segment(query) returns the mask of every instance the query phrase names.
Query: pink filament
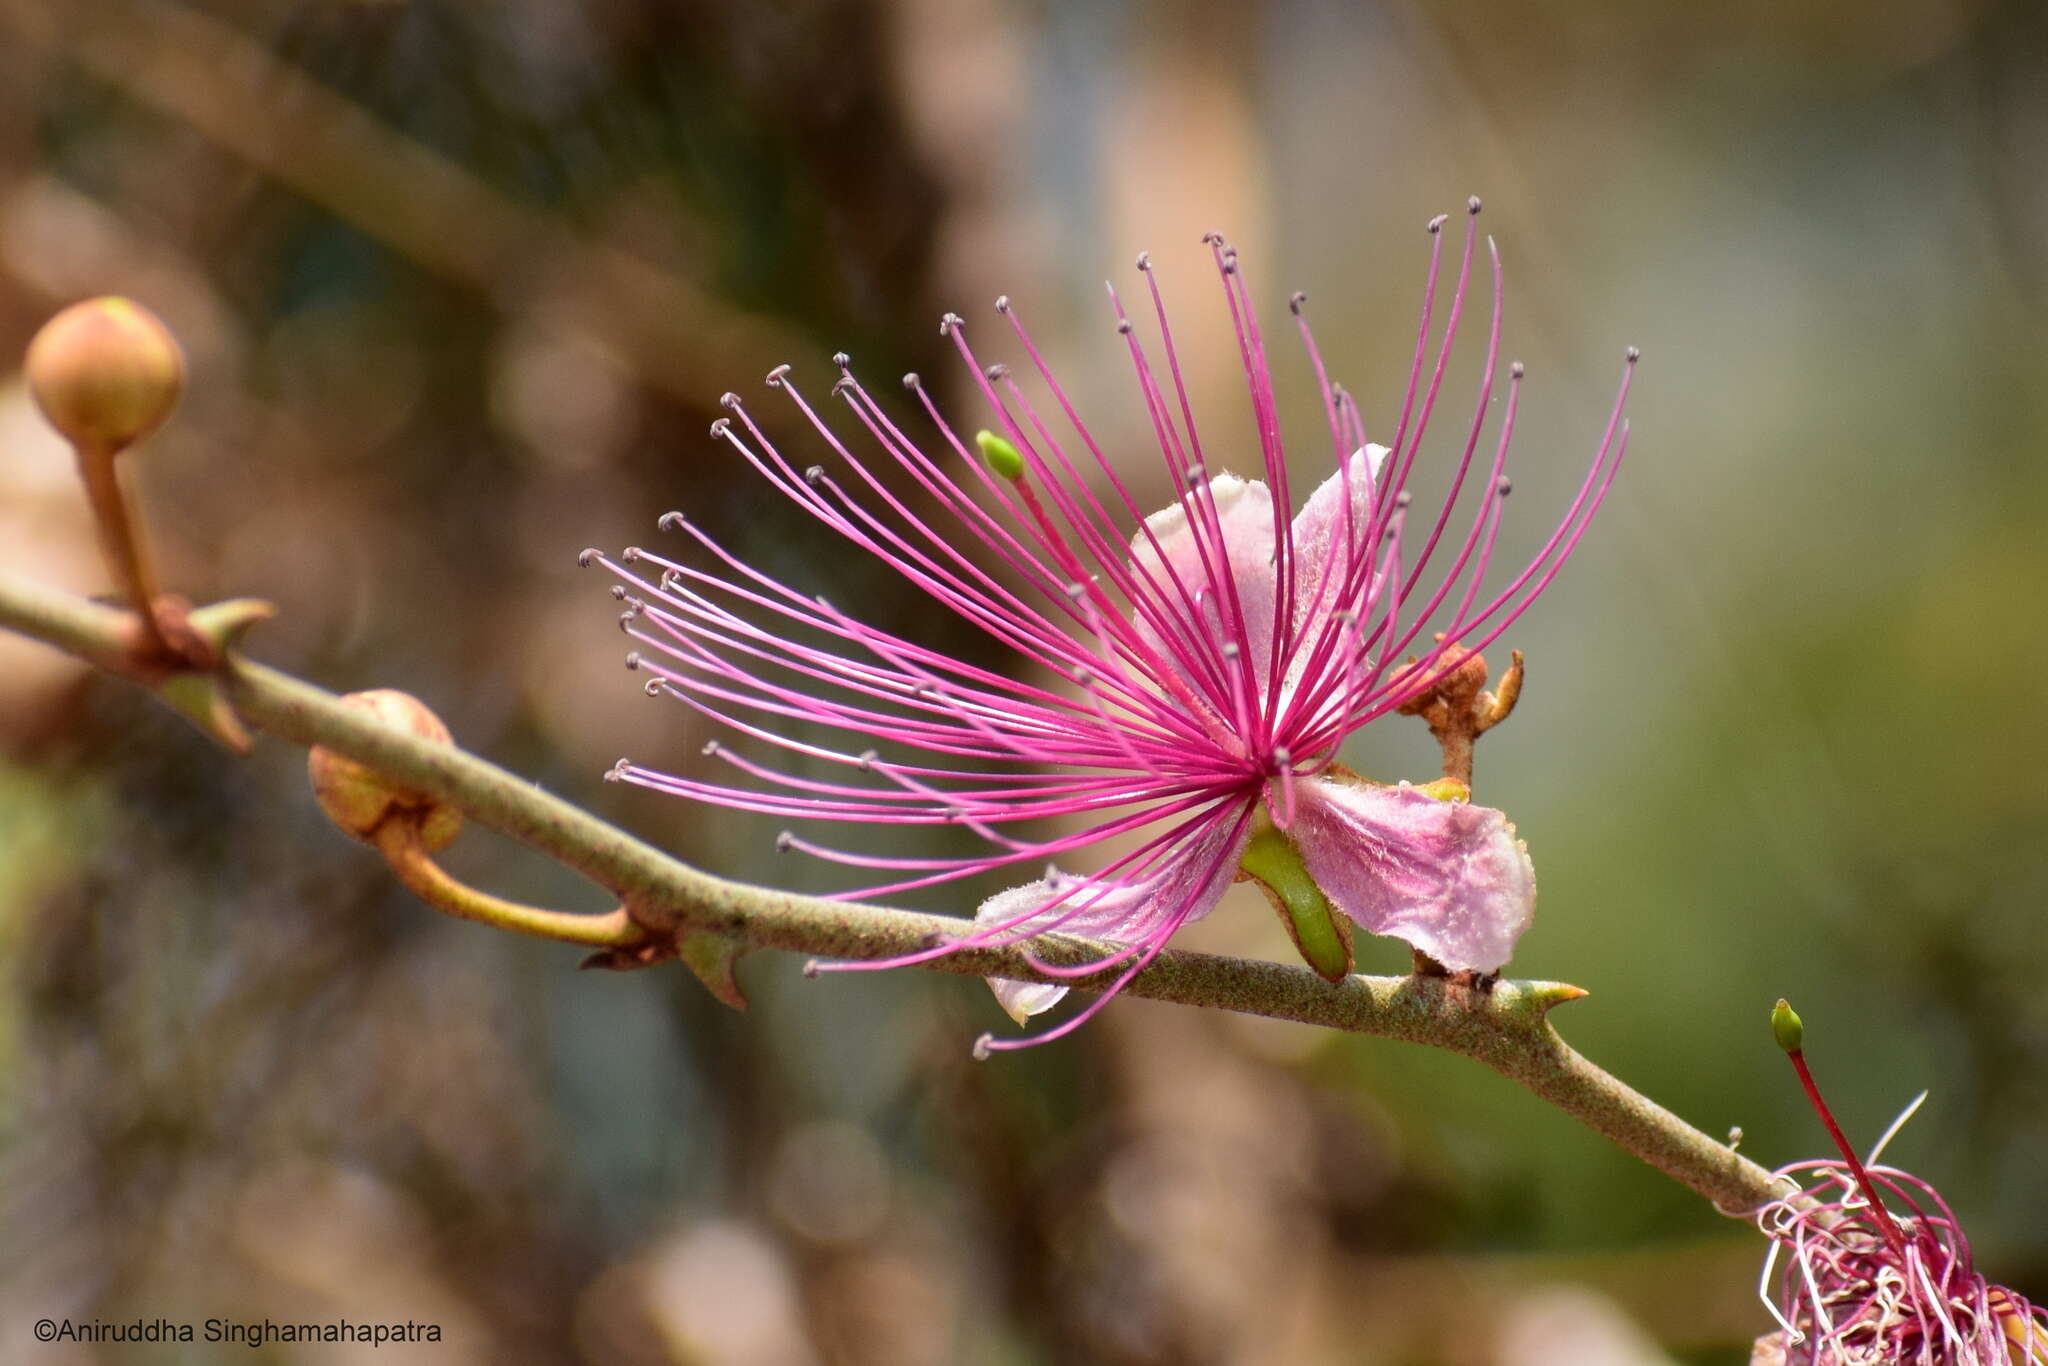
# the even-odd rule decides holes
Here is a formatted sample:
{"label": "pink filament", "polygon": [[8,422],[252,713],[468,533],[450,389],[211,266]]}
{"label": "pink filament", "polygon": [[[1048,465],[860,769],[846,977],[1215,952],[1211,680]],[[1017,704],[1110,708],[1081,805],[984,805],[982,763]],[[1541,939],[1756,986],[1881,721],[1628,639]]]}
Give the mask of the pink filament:
{"label": "pink filament", "polygon": [[[991,427],[1016,448],[1025,469],[1015,481],[991,473],[916,377],[905,380],[938,442],[924,447],[857,380],[843,356],[831,391],[856,418],[863,455],[779,367],[768,379],[823,442],[831,465],[799,470],[733,395],[712,433],[825,530],[886,565],[911,591],[1044,672],[1046,685],[1011,676],[867,624],[755,567],[679,515],[673,519],[701,553],[688,562],[637,550],[591,558],[618,576],[641,666],[659,690],[770,753],[764,758],[715,741],[706,751],[738,775],[731,784],[619,764],[620,779],[714,804],[793,819],[877,825],[963,825],[990,846],[978,856],[934,858],[840,850],[785,832],[782,847],[894,877],[838,896],[882,896],[1090,849],[1125,833],[1158,834],[1034,912],[900,958],[828,965],[856,969],[920,962],[968,947],[1001,947],[1078,919],[1113,890],[1179,887],[1141,908],[1126,946],[1086,966],[1040,966],[1049,977],[1086,977],[1129,964],[1092,1005],[1038,1040],[1068,1033],[1151,961],[1179,927],[1210,908],[1216,873],[1233,844],[1199,855],[1226,826],[1241,833],[1263,801],[1283,826],[1293,817],[1298,780],[1327,769],[1348,734],[1422,692],[1511,627],[1571,557],[1607,492],[1626,448],[1626,373],[1591,467],[1549,540],[1504,587],[1485,592],[1504,507],[1506,461],[1521,390],[1514,368],[1484,491],[1470,497],[1472,467],[1488,421],[1502,334],[1502,267],[1489,240],[1492,305],[1485,359],[1447,495],[1404,549],[1409,478],[1428,432],[1469,295],[1477,233],[1469,223],[1440,336],[1434,334],[1443,249],[1433,232],[1415,347],[1386,461],[1376,478],[1365,473],[1365,424],[1351,395],[1333,382],[1295,299],[1299,336],[1313,370],[1343,498],[1332,551],[1313,571],[1303,564],[1270,358],[1237,255],[1218,235],[1208,239],[1246,380],[1276,540],[1270,586],[1237,579],[1158,279],[1140,257],[1164,369],[1157,370],[1113,287],[1109,295],[1160,461],[1185,519],[1188,553],[1175,562],[1007,301],[997,304],[1051,404],[1043,413],[1004,365],[983,366],[957,317],[942,322]],[[1271,641],[1253,641],[1251,615],[1271,608]],[[1410,661],[1401,657],[1430,628],[1443,637]],[[1471,505],[1463,539],[1445,534],[1463,504]],[[1032,835],[1047,820],[1080,824],[1064,833]]]}
{"label": "pink filament", "polygon": [[1816,1366],[1858,1366],[1899,1363],[1909,1366],[1962,1366],[2024,1360],[2008,1353],[2007,1320],[2048,1340],[2048,1314],[2012,1291],[1988,1283],[1973,1265],[1970,1246],[1953,1211],[1929,1183],[1892,1167],[1868,1166],[1868,1179],[1898,1217],[1902,1243],[1887,1239],[1847,1162],[1832,1160],[1798,1163],[1777,1174],[1801,1189],[1763,1207],[1754,1218],[1779,1250],[1775,1311],[1800,1337],[1787,1345],[1787,1361]]}

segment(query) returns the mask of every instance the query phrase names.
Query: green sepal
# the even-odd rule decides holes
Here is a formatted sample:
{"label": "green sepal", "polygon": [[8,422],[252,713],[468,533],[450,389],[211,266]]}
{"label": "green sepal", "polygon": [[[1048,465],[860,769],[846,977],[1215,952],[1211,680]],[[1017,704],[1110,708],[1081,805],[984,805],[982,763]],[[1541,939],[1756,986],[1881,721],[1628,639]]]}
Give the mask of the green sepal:
{"label": "green sepal", "polygon": [[1307,870],[1297,847],[1285,832],[1271,825],[1262,812],[1258,830],[1252,837],[1240,862],[1241,871],[1264,890],[1304,960],[1321,977],[1333,983],[1340,982],[1353,971],[1353,951],[1348,919],[1336,914]]}
{"label": "green sepal", "polygon": [[1006,480],[1014,481],[1023,477],[1025,462],[1018,448],[1010,441],[984,428],[976,433],[975,440],[982,456],[993,473]]}

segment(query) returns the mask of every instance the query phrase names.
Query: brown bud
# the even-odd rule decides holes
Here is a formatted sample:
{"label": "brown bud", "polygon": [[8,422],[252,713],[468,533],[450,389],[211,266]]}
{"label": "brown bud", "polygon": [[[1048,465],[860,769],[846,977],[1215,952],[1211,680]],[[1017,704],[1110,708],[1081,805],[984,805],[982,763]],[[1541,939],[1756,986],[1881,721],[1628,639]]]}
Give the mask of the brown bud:
{"label": "brown bud", "polygon": [[[369,842],[388,819],[401,818],[418,821],[421,844],[431,853],[447,847],[461,830],[461,813],[455,807],[320,745],[309,752],[308,768],[315,795],[329,819],[351,836]],[[424,739],[449,744],[452,736],[438,717],[418,699],[399,691],[382,689],[348,694],[341,699],[345,704],[372,712],[385,723]]]}
{"label": "brown bud", "polygon": [[109,452],[120,451],[151,433],[169,417],[182,391],[185,369],[183,354],[174,337],[154,313],[128,299],[110,296],[75,304],[56,315],[36,334],[28,349],[24,368],[29,387],[49,423],[76,446]]}
{"label": "brown bud", "polygon": [[[1467,710],[1488,682],[1489,668],[1482,654],[1468,654],[1462,642],[1453,641],[1443,652],[1441,659],[1460,661],[1456,667],[1443,674],[1430,689],[1399,707],[1402,715],[1427,715],[1428,706],[1440,699],[1455,713]],[[1439,634],[1436,638],[1440,644],[1444,638]],[[1411,656],[1410,665],[1416,662]]]}

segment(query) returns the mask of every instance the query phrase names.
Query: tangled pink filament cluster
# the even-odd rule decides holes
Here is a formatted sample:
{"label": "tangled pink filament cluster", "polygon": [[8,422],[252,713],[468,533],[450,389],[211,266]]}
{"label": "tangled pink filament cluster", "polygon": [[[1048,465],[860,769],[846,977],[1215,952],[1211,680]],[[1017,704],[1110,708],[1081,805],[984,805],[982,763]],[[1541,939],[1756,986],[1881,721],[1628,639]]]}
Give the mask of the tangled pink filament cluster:
{"label": "tangled pink filament cluster", "polygon": [[1914,1175],[1890,1167],[1867,1165],[1868,1175],[1901,1238],[1895,1248],[1846,1162],[1814,1160],[1789,1166],[1777,1174],[1802,1189],[1761,1208],[1755,1218],[1772,1245],[1759,1289],[1784,1331],[1785,1361],[1817,1366],[1988,1366],[2048,1361],[2048,1315],[2013,1292],[1988,1282],[1973,1266],[1970,1246],[1952,1210],[1932,1186]]}
{"label": "tangled pink filament cluster", "polygon": [[[704,750],[742,775],[734,783],[656,772],[622,760],[612,777],[722,806],[805,821],[966,826],[989,846],[972,856],[922,857],[840,850],[787,830],[778,845],[883,875],[842,898],[879,897],[1005,868],[1040,866],[1134,832],[1140,840],[1095,873],[1046,877],[993,899],[960,938],[900,958],[819,966],[876,969],[928,960],[967,945],[1005,945],[1063,927],[1125,946],[1086,967],[1037,966],[1054,978],[1124,970],[1090,1007],[1039,1041],[1077,1026],[1222,895],[1261,815],[1285,831],[1325,786],[1342,740],[1425,691],[1505,631],[1558,574],[1605,497],[1626,446],[1626,373],[1592,465],[1559,523],[1527,566],[1485,591],[1509,485],[1505,470],[1523,370],[1510,367],[1504,406],[1493,407],[1501,338],[1500,256],[1488,241],[1493,305],[1485,358],[1445,499],[1418,522],[1408,488],[1468,303],[1478,234],[1468,227],[1446,309],[1439,217],[1404,396],[1386,445],[1373,444],[1353,397],[1328,379],[1297,294],[1290,305],[1319,389],[1333,473],[1296,508],[1264,336],[1234,250],[1217,234],[1207,238],[1244,367],[1262,483],[1212,471],[1151,263],[1139,257],[1157,340],[1149,346],[1111,287],[1113,317],[1175,504],[1150,516],[1059,385],[1007,297],[994,306],[1043,398],[1036,401],[1007,365],[983,363],[956,314],[941,321],[984,410],[980,421],[953,422],[915,374],[904,378],[919,423],[892,417],[840,355],[826,401],[813,400],[783,365],[766,382],[815,429],[829,462],[802,466],[777,449],[736,394],[711,432],[826,531],[890,567],[909,589],[1014,651],[1027,668],[999,672],[868,624],[752,564],[680,512],[660,520],[695,543],[698,556],[584,552],[620,577],[626,630],[643,648],[627,661],[654,674],[647,691],[675,696],[762,751],[714,740]],[[1527,867],[1510,825],[1482,808],[1418,815],[1438,843],[1408,839],[1406,789],[1398,813],[1302,845],[1319,880],[1315,849],[1347,839],[1357,873],[1398,889],[1403,870],[1474,866],[1505,849]],[[986,426],[1019,468],[992,470],[962,431]],[[1489,415],[1499,411],[1498,433],[1481,455]]]}

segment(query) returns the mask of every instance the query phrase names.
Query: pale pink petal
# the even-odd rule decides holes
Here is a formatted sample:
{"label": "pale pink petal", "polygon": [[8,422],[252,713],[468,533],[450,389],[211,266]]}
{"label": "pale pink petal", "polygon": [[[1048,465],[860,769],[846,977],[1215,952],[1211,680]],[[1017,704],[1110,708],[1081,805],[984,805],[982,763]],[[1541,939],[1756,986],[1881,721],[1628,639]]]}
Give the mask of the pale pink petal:
{"label": "pale pink petal", "polygon": [[[1241,479],[1226,472],[1209,480],[1206,498],[1194,494],[1146,518],[1146,530],[1132,537],[1133,562],[1154,579],[1161,599],[1173,605],[1176,617],[1186,615],[1181,589],[1199,605],[1210,651],[1229,641],[1248,649],[1258,678],[1263,685],[1270,658],[1276,591],[1274,513],[1270,492],[1262,481]],[[1226,549],[1227,567],[1218,563],[1208,513],[1197,501],[1212,503]],[[1173,657],[1147,622],[1138,625],[1148,644],[1166,658]],[[1238,641],[1237,613],[1242,612],[1244,641]],[[1191,518],[1198,519],[1202,529],[1199,541]]]}
{"label": "pale pink petal", "polygon": [[1444,802],[1410,786],[1374,786],[1311,780],[1298,784],[1296,817],[1289,829],[1309,871],[1332,904],[1371,933],[1401,938],[1453,970],[1497,971],[1510,959],[1516,941],[1532,921],[1535,896],[1534,870],[1524,846],[1501,811],[1464,802]]}
{"label": "pale pink petal", "polygon": [[1355,534],[1363,530],[1370,516],[1378,477],[1390,452],[1386,446],[1370,444],[1353,451],[1347,458],[1344,470],[1332,472],[1299,508],[1292,525],[1298,563],[1306,567],[1315,566],[1333,545],[1341,551],[1344,526],[1343,495],[1348,481],[1352,502],[1351,523]]}
{"label": "pale pink petal", "polygon": [[[975,918],[982,927],[1016,924],[1002,936],[1007,940],[1052,931],[1129,945],[1138,944],[1209,914],[1231,885],[1250,835],[1249,823],[1223,818],[1186,843],[1165,866],[1128,886],[1105,886],[1049,870],[1051,876],[999,892],[982,903]],[[1059,1003],[1068,990],[1064,986],[989,978],[989,984],[1001,1005],[1019,1024]]]}
{"label": "pale pink petal", "polygon": [[[1338,605],[1352,557],[1374,548],[1363,544],[1372,515],[1378,477],[1390,452],[1387,447],[1374,444],[1353,451],[1342,469],[1329,475],[1301,507],[1292,524],[1295,590],[1291,621],[1298,646],[1288,678],[1290,693],[1323,630],[1329,612]],[[1355,607],[1368,595],[1353,588],[1348,605]],[[1348,520],[1345,509],[1347,487],[1351,502]]]}

